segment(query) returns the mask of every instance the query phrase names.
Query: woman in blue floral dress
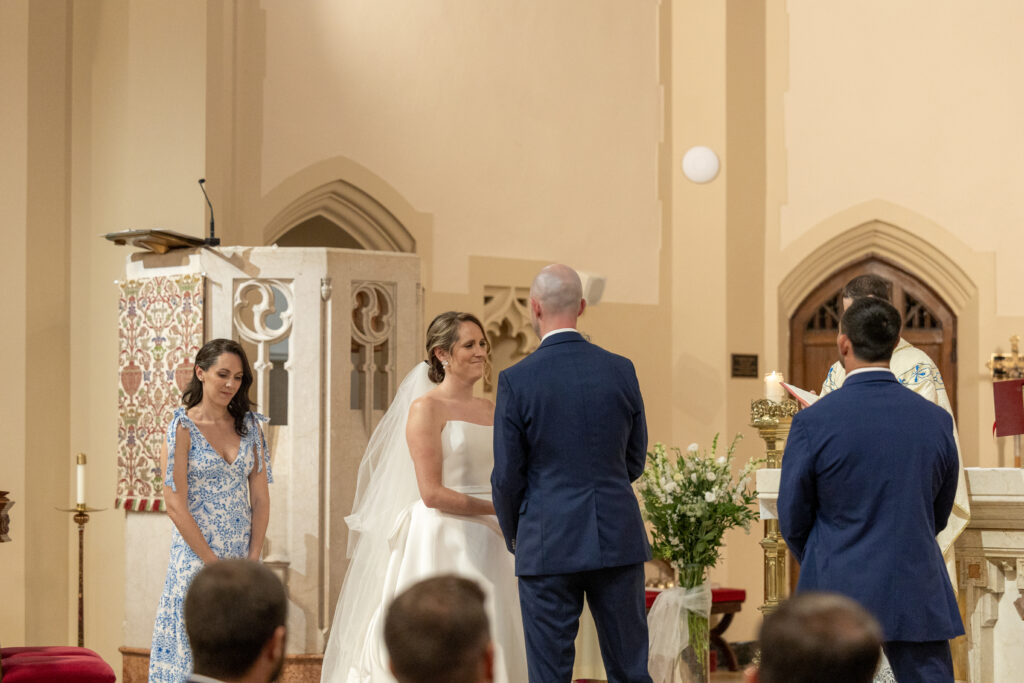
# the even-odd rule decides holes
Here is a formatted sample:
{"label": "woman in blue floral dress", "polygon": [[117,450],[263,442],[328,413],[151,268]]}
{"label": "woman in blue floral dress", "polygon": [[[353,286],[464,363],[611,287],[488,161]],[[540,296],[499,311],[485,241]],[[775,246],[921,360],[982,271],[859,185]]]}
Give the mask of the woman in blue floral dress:
{"label": "woman in blue floral dress", "polygon": [[184,597],[194,575],[206,564],[228,558],[259,559],[269,518],[270,456],[260,423],[268,419],[250,409],[249,390],[254,377],[242,347],[233,340],[215,339],[204,345],[195,358],[193,378],[181,397],[183,405],[174,411],[162,456],[166,460],[164,494],[167,511],[174,525],[168,570],[155,622],[150,659],[149,682],[182,682],[191,674],[192,656],[183,619]]}

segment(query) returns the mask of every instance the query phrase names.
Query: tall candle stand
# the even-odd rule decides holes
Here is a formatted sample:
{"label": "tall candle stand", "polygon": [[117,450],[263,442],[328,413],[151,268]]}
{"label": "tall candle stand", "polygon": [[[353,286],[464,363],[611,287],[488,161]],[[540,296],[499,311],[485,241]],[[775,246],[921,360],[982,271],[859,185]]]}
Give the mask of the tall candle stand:
{"label": "tall candle stand", "polygon": [[[758,399],[751,402],[751,426],[757,429],[766,446],[766,460],[765,467],[777,469],[781,467],[784,445],[790,429],[792,418],[800,408],[796,401],[789,399],[778,401],[767,399]],[[774,611],[785,597],[787,592],[787,579],[786,562],[787,546],[779,530],[779,524],[777,519],[764,520],[764,536],[760,543],[764,552],[764,604],[758,609],[765,614]]]}
{"label": "tall candle stand", "polygon": [[57,508],[61,511],[74,513],[73,520],[78,525],[78,616],[77,643],[79,647],[84,647],[84,539],[85,525],[89,520],[89,512],[103,511],[106,508],[89,508],[84,501],[84,466],[86,462],[86,454],[79,453],[76,457],[79,472],[78,483],[78,502],[74,508]]}

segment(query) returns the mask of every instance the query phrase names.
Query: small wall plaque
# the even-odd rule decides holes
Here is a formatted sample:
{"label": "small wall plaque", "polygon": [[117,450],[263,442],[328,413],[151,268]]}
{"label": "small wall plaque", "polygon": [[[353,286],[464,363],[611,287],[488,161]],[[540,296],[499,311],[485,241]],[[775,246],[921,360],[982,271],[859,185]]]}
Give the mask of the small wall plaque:
{"label": "small wall plaque", "polygon": [[758,371],[758,356],[755,354],[731,354],[732,364],[732,378],[756,378],[759,376]]}

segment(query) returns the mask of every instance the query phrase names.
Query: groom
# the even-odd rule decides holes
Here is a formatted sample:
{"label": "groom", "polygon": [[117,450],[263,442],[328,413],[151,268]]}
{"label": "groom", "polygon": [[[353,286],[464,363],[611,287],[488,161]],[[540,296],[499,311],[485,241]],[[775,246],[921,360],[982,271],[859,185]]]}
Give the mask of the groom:
{"label": "groom", "polygon": [[843,315],[837,345],[847,375],[842,387],[794,416],[784,452],[778,498],[779,528],[801,567],[797,590],[835,591],[856,600],[880,621],[884,634],[883,648],[899,683],[953,683],[953,669],[948,640],[964,633],[959,610],[936,536],[947,524],[956,494],[959,464],[951,417],[945,410],[902,386],[890,370],[890,357],[899,340],[900,314],[891,304],[878,298],[854,300]]}
{"label": "groom", "polygon": [[586,305],[577,273],[565,265],[550,265],[537,274],[530,291],[531,325],[542,341],[537,351],[499,375],[494,430],[494,469],[491,480],[495,510],[510,551],[515,554],[530,683],[569,682],[574,662],[574,643],[585,594],[596,624],[604,663],[609,682],[651,682],[647,671],[648,637],[645,613],[643,562],[652,557],[632,484],[645,466],[647,439],[645,414],[633,363],[587,342],[574,328]]}

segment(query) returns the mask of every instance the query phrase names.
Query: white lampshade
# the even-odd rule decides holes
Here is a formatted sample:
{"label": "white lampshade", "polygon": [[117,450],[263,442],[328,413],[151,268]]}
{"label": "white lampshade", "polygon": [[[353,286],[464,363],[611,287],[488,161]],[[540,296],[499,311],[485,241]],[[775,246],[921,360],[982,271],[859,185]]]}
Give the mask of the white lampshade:
{"label": "white lampshade", "polygon": [[720,168],[720,162],[714,151],[704,146],[696,146],[689,149],[684,156],[682,162],[682,169],[687,178],[693,182],[701,184],[711,182],[717,175]]}

